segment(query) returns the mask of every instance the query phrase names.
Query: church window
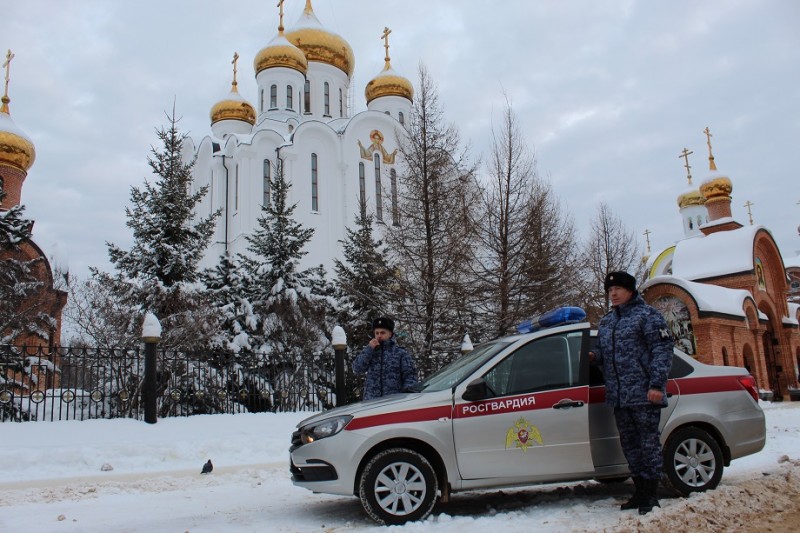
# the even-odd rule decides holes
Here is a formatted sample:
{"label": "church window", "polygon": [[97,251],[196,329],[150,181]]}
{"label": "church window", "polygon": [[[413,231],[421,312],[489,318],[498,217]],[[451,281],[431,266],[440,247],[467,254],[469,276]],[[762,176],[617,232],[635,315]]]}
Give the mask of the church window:
{"label": "church window", "polygon": [[263,206],[270,206],[271,180],[271,164],[269,159],[264,159],[263,164]]}
{"label": "church window", "polygon": [[286,108],[293,111],[293,90],[291,85],[287,85],[286,90]]}
{"label": "church window", "polygon": [[341,88],[339,90],[339,113],[340,117],[343,117],[343,92]]}
{"label": "church window", "polygon": [[399,112],[399,121],[401,125],[405,125],[404,117],[404,113],[403,112]]}
{"label": "church window", "polygon": [[264,108],[264,91],[265,90],[261,89],[260,94],[259,104],[259,108],[260,112],[263,112]]}
{"label": "church window", "polygon": [[313,153],[311,155],[311,193],[312,211],[318,211],[319,206],[318,203],[318,167],[317,154]]}
{"label": "church window", "polygon": [[701,216],[698,215],[697,218],[697,225],[699,226],[703,224]]}
{"label": "church window", "polygon": [[688,228],[689,230],[693,230],[694,229],[694,225],[692,220],[691,217],[688,220]]}
{"label": "church window", "polygon": [[400,222],[399,211],[398,199],[397,178],[396,172],[393,167],[390,171],[391,186],[392,208],[392,220],[394,226],[399,226]]}
{"label": "church window", "polygon": [[270,88],[270,109],[276,109],[277,107],[277,86],[273,84]]}
{"label": "church window", "polygon": [[234,199],[234,212],[238,212],[239,194],[239,168],[236,164],[235,171],[235,176]]}
{"label": "church window", "polygon": [[380,156],[377,152],[374,156],[375,186],[376,188],[376,217],[378,221],[383,221],[382,202],[382,191],[380,173]]}
{"label": "church window", "polygon": [[365,216],[366,204],[366,195],[365,172],[365,166],[363,162],[359,162],[359,195],[360,207],[362,216]]}
{"label": "church window", "polygon": [[311,93],[310,80],[306,79],[304,87],[304,113],[311,113]]}
{"label": "church window", "polygon": [[324,82],[324,116],[330,116],[330,86],[328,82]]}

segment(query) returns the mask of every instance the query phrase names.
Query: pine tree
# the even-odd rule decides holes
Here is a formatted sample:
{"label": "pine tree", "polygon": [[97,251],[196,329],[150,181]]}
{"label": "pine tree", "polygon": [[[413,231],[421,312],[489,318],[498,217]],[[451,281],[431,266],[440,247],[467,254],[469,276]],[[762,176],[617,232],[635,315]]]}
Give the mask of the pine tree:
{"label": "pine tree", "polygon": [[[8,210],[0,212],[0,303],[0,344],[9,343],[23,334],[33,334],[45,340],[50,339],[50,333],[55,324],[53,317],[48,314],[44,304],[44,293],[47,288],[41,277],[44,267],[42,258],[28,259],[21,251],[20,245],[31,236],[32,222],[24,218],[24,205],[15,205]],[[0,186],[0,203],[7,195]]]}
{"label": "pine tree", "polygon": [[131,187],[131,207],[126,207],[127,225],[133,230],[134,244],[130,250],[124,250],[111,243],[107,243],[111,261],[118,273],[111,275],[92,268],[92,273],[99,282],[108,287],[120,302],[130,307],[132,319],[126,327],[130,336],[134,339],[142,311],[151,311],[158,317],[164,327],[165,335],[161,342],[166,346],[198,347],[209,333],[195,314],[203,305],[198,292],[191,286],[200,279],[198,265],[212,236],[218,211],[196,221],[192,211],[207,193],[207,186],[191,193],[193,161],[183,162],[182,153],[185,136],[179,132],[174,108],[167,127],[156,130],[163,147],[159,149],[152,147],[148,162],[155,176],[153,183],[146,180],[143,188]]}
{"label": "pine tree", "polygon": [[243,351],[252,351],[252,335],[257,331],[258,321],[253,312],[253,307],[247,298],[249,287],[247,276],[237,260],[226,252],[221,255],[217,265],[203,273],[202,278],[207,292],[220,320],[211,339],[211,349],[220,349],[233,354]]}

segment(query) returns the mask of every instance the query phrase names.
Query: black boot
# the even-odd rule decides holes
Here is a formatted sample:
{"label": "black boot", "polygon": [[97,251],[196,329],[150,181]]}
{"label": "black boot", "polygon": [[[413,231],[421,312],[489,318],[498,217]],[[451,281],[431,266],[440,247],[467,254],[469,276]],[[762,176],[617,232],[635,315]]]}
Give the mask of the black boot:
{"label": "black boot", "polygon": [[638,476],[633,476],[632,479],[634,483],[635,487],[634,493],[630,499],[626,502],[620,505],[620,510],[628,510],[633,509],[639,507],[642,496],[642,478]]}
{"label": "black boot", "polygon": [[641,482],[643,490],[642,493],[642,497],[639,504],[638,511],[640,515],[644,515],[651,511],[655,507],[660,507],[656,494],[658,489],[659,479],[642,479]]}

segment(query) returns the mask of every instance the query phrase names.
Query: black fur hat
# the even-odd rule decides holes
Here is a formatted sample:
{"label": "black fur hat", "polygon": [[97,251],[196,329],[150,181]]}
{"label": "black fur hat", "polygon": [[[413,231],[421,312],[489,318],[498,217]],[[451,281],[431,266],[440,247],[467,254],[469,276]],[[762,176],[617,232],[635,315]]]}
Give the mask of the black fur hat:
{"label": "black fur hat", "polygon": [[636,279],[631,275],[623,271],[616,271],[607,273],[605,280],[604,287],[606,294],[612,286],[618,286],[626,289],[635,294],[637,293],[636,284]]}
{"label": "black fur hat", "polygon": [[372,326],[373,331],[378,328],[382,328],[387,330],[393,333],[394,329],[394,321],[387,317],[379,317],[374,320]]}

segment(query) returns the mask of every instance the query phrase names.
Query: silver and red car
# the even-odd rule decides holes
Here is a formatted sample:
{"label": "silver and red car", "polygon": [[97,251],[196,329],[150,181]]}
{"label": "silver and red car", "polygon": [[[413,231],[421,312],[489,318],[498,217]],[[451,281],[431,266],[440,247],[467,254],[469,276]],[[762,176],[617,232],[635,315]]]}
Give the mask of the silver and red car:
{"label": "silver and red car", "polygon": [[[589,323],[570,323],[484,343],[417,385],[417,390],[333,409],[302,421],[292,436],[290,468],[294,484],[316,492],[358,496],[367,514],[382,524],[399,524],[427,517],[438,499],[446,502],[453,491],[594,479],[603,480],[624,479],[630,474],[620,446],[612,409],[604,403],[605,390],[601,368],[590,363],[588,354],[595,339]],[[661,414],[661,437],[664,453],[664,483],[681,495],[715,488],[730,460],[758,452],[765,446],[766,429],[754,378],[743,368],[704,365],[676,349],[667,388],[668,405]]]}

